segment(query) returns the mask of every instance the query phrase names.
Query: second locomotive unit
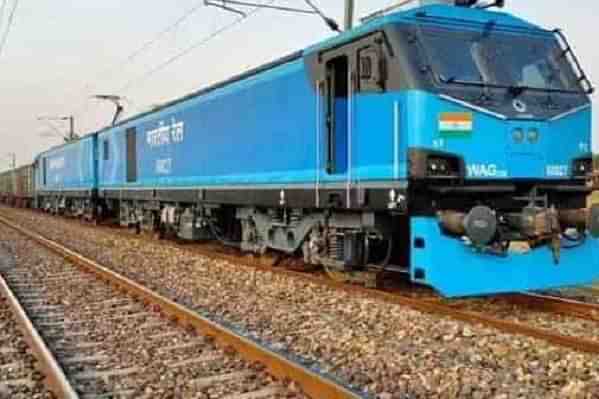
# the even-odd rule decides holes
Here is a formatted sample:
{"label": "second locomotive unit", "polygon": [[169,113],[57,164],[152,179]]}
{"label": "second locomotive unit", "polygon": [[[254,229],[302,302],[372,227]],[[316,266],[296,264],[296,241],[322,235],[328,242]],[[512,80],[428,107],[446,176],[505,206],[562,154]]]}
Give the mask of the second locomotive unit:
{"label": "second locomotive unit", "polygon": [[599,245],[589,237],[599,235],[599,212],[585,209],[585,178],[591,170],[591,86],[561,31],[549,31],[509,14],[480,8],[460,0],[457,5],[431,5],[384,15],[336,37],[279,60],[39,155],[35,161],[37,205],[50,211],[97,218],[113,218],[127,226],[174,234],[189,240],[217,239],[256,254],[271,250],[303,257],[306,262],[341,272],[390,269],[407,273],[413,282],[429,285],[448,297],[544,289],[590,283],[598,277]]}

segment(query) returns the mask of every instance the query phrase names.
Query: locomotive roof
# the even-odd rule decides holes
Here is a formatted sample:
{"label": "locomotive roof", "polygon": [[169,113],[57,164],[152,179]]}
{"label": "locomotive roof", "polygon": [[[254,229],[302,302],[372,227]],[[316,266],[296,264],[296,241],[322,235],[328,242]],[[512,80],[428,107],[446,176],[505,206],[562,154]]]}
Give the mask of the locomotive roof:
{"label": "locomotive roof", "polygon": [[89,133],[84,135],[74,140],[73,140],[53,146],[41,152],[34,157],[34,163],[37,161],[40,156],[59,150],[65,147],[85,141],[94,138],[92,137],[98,133],[99,132],[91,132]]}
{"label": "locomotive roof", "polygon": [[390,24],[404,22],[408,23],[448,25],[479,30],[482,25],[491,23],[520,32],[543,31],[540,27],[520,18],[504,12],[491,11],[487,9],[470,8],[436,4],[392,13],[375,18],[354,29],[307,48],[303,53],[308,54],[322,51],[352,40],[369,32],[379,29],[383,26]]}

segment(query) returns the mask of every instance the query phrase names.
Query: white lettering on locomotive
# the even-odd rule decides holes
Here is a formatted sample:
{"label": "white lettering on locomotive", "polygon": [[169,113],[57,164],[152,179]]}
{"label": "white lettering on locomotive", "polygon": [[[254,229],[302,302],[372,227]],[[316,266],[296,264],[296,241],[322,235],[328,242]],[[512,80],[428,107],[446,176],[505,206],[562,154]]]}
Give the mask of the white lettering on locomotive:
{"label": "white lettering on locomotive", "polygon": [[165,159],[160,159],[156,160],[155,170],[157,174],[164,175],[166,175],[171,174],[172,170],[172,160],[171,158],[167,158]]}
{"label": "white lettering on locomotive", "polygon": [[176,144],[184,142],[185,124],[183,121],[176,121],[173,117],[168,125],[163,121],[159,121],[159,127],[146,131],[146,141],[149,146],[153,148],[170,145],[171,143]]}
{"label": "white lettering on locomotive", "polygon": [[568,165],[547,165],[546,170],[546,175],[549,177],[567,177],[568,175]]}
{"label": "white lettering on locomotive", "polygon": [[579,143],[579,148],[580,152],[586,153],[591,151],[591,148],[590,143],[582,141],[580,142]]}
{"label": "white lettering on locomotive", "polygon": [[468,177],[476,177],[499,178],[503,178],[508,177],[508,173],[506,170],[502,170],[495,164],[469,164],[467,167]]}

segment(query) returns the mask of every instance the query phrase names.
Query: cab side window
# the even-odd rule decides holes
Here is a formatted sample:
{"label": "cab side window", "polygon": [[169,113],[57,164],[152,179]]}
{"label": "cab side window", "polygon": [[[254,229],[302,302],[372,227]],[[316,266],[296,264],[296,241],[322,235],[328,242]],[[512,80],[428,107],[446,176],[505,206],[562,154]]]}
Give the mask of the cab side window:
{"label": "cab side window", "polygon": [[357,53],[359,86],[359,91],[364,92],[372,91],[377,92],[381,92],[385,90],[386,72],[385,58],[381,46],[377,45],[370,45],[361,49]]}
{"label": "cab side window", "polygon": [[110,140],[106,139],[104,140],[103,141],[103,159],[104,161],[108,161],[110,159],[110,155],[109,151],[110,151],[109,141]]}

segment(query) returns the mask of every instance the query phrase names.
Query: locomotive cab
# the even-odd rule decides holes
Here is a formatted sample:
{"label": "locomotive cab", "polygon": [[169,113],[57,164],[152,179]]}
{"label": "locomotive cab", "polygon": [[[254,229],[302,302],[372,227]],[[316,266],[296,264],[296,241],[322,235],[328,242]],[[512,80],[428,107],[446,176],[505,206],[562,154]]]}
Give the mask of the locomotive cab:
{"label": "locomotive cab", "polygon": [[[399,103],[407,111],[401,115],[408,142],[406,167],[412,240],[411,273],[413,279],[430,284],[447,295],[525,290],[589,283],[597,277],[598,270],[591,260],[596,244],[589,237],[599,237],[598,208],[586,209],[586,198],[590,190],[584,183],[592,168],[591,145],[591,106],[589,95],[593,89],[564,34],[560,30],[548,31],[502,13],[467,8],[434,6],[419,9],[387,30],[395,39],[394,46],[399,54],[397,64]],[[451,269],[457,276],[470,276],[463,280],[446,276]]]}

